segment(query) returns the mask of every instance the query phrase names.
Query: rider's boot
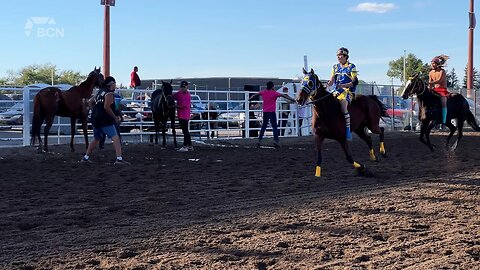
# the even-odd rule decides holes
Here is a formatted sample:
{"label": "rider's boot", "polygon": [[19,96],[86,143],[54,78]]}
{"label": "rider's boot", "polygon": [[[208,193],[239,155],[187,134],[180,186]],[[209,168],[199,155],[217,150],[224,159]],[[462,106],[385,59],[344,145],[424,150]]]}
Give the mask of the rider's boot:
{"label": "rider's boot", "polygon": [[351,132],[350,127],[346,127],[346,137],[347,141],[352,141],[352,136]]}

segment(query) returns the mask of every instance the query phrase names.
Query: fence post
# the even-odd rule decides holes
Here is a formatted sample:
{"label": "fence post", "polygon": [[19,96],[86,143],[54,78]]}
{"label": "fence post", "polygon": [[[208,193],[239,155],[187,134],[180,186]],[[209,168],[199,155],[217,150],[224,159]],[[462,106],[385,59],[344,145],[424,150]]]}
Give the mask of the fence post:
{"label": "fence post", "polygon": [[30,143],[30,129],[31,125],[30,116],[30,92],[28,87],[24,87],[23,92],[23,128],[22,132],[23,138],[23,146],[28,146]]}
{"label": "fence post", "polygon": [[244,96],[245,108],[245,138],[250,138],[249,133],[250,135],[249,128],[250,130],[249,123],[250,122],[249,115],[250,106],[249,99],[249,92],[245,92]]}

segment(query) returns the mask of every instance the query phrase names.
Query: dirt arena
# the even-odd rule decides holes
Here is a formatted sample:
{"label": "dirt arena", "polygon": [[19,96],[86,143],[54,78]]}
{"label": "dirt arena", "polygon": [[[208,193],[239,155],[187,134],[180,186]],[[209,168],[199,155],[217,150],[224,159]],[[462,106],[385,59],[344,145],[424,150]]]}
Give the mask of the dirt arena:
{"label": "dirt arena", "polygon": [[196,144],[194,152],[181,153],[146,144],[130,144],[124,147],[124,155],[132,166],[115,166],[112,145],[92,155],[93,164],[78,163],[82,152],[70,153],[67,146],[52,146],[50,154],[37,154],[32,147],[0,149],[0,269],[125,269],[132,270],[155,269],[454,269],[479,269],[480,260],[480,159],[480,136],[467,132],[456,153],[446,152],[442,147],[444,134],[435,134],[432,140],[438,145],[434,154],[418,141],[416,133],[391,133],[386,136],[387,157],[376,163],[370,162],[366,145],[355,136],[352,145],[356,161],[363,163],[375,174],[372,178],[356,177],[337,143],[329,140],[325,145],[322,178],[314,178],[315,155],[312,137],[284,139],[282,148],[255,148],[256,140],[214,141],[209,144]]}

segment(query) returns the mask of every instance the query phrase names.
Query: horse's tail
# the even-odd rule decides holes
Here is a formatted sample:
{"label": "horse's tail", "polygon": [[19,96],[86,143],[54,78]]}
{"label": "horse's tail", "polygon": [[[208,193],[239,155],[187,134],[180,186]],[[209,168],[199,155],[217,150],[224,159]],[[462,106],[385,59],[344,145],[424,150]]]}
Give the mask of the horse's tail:
{"label": "horse's tail", "polygon": [[475,117],[471,111],[469,109],[468,111],[466,120],[469,125],[476,131],[480,131],[480,128],[477,122]]}
{"label": "horse's tail", "polygon": [[33,106],[34,110],[33,113],[32,124],[31,139],[31,143],[32,147],[35,143],[37,137],[41,137],[40,136],[42,121],[42,108],[40,98],[38,94],[34,96]]}
{"label": "horse's tail", "polygon": [[380,115],[382,118],[385,117],[390,118],[390,117],[387,112],[387,108],[386,105],[381,102],[376,95],[369,95],[369,97],[375,101],[379,106],[380,110]]}

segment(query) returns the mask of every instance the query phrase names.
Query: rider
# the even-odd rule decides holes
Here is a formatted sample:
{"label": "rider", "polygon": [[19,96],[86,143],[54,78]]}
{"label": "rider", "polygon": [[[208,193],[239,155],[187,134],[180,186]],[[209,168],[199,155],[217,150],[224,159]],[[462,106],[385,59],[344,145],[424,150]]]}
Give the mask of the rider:
{"label": "rider", "polygon": [[344,114],[346,125],[346,136],[347,140],[351,141],[352,137],[350,127],[350,116],[348,110],[348,106],[353,99],[354,98],[356,86],[358,82],[356,66],[352,63],[348,61],[349,56],[349,52],[347,48],[343,47],[338,49],[337,54],[338,63],[333,66],[330,79],[327,84],[327,87],[334,85],[335,90],[331,93],[339,100],[341,107],[342,113]]}
{"label": "rider", "polygon": [[446,73],[443,67],[446,62],[450,57],[445,55],[435,56],[431,61],[431,70],[429,73],[429,88],[436,92],[440,96],[441,100],[442,110],[442,127],[446,124],[447,108],[447,98],[449,94],[447,87],[447,82]]}

